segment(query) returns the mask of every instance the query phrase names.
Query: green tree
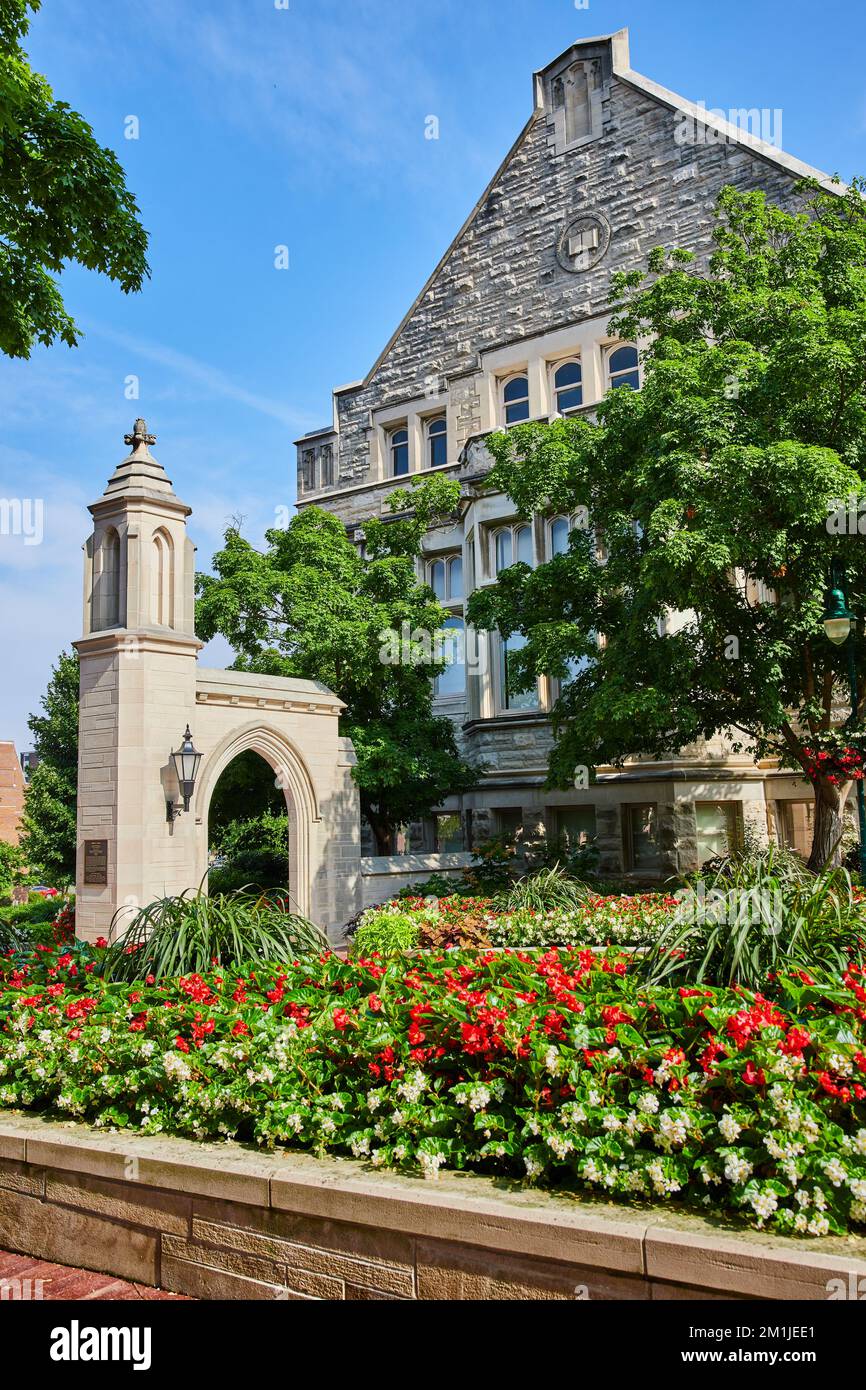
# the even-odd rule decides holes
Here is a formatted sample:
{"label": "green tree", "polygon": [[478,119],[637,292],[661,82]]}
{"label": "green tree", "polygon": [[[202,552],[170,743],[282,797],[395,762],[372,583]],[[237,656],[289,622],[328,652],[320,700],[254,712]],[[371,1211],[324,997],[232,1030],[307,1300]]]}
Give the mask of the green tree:
{"label": "green tree", "polygon": [[[287,527],[267,532],[267,550],[258,553],[234,526],[226,532],[224,548],[214,557],[215,575],[198,575],[197,632],[205,639],[221,632],[237,652],[235,669],[318,680],[337,693],[347,706],[340,727],[354,742],[358,765],[353,769],[362,807],[380,852],[388,852],[394,830],[475,783],[478,772],[459,758],[452,721],[432,714],[433,678],[444,669],[445,659],[436,660],[435,637],[446,615],[430,589],[415,578],[422,537],[432,521],[453,511],[459,493],[455,483],[437,478],[393,497],[391,518],[365,521],[366,555],[362,555],[347,535],[341,520],[313,506],[296,515]],[[411,640],[400,645],[404,632]]]}
{"label": "green tree", "polygon": [[50,344],[59,338],[70,346],[78,344],[78,329],[66,310],[55,276],[71,261],[109,276],[126,292],[139,290],[148,271],[146,258],[147,236],[139,222],[136,202],[126,187],[123,170],[114,153],[98,144],[88,123],[63,101],[57,101],[46,79],[31,70],[21,44],[29,29],[30,13],[40,8],[40,0],[2,0],[0,7],[0,350],[12,357],[29,357],[34,343]]}
{"label": "green tree", "polygon": [[208,810],[209,848],[219,847],[224,830],[233,823],[254,820],[267,814],[274,815],[286,814],[285,793],[277,787],[274,772],[266,761],[253,751],[248,750],[235,758],[223,771],[214,789]]}
{"label": "green tree", "polygon": [[[810,779],[817,805],[812,868],[839,854],[841,802],[850,784],[816,766],[815,752],[840,745],[864,746],[866,567],[864,461],[866,430],[866,214],[860,181],[838,194],[804,183],[802,210],[792,214],[769,204],[763,194],[724,189],[718,201],[713,254],[703,266],[682,250],[653,252],[647,268],[614,276],[615,312],[610,331],[621,338],[646,341],[643,390],[612,389],[596,418],[522,425],[489,440],[496,463],[490,481],[510,494],[524,516],[537,511],[575,514],[568,552],[534,570],[514,565],[492,589],[473,595],[469,617],[478,625],[527,636],[509,671],[516,690],[546,671],[564,682],[553,716],[552,785],[569,785],[577,768],[618,762],[632,754],[660,757],[726,730],[756,759],[775,756]],[[857,617],[857,709],[850,720],[847,681],[848,646],[833,646],[822,629],[825,597],[834,570]]]}
{"label": "green tree", "polygon": [[31,715],[28,721],[39,762],[31,775],[26,792],[22,822],[21,851],[30,869],[56,886],[74,881],[77,837],[76,826],[78,738],[79,676],[77,656],[63,652],[54,668],[41,704],[43,713]]}
{"label": "green tree", "polygon": [[249,886],[263,888],[288,887],[288,819],[283,798],[283,810],[281,814],[266,812],[254,817],[234,820],[226,825],[218,836],[215,847],[223,862],[209,871],[209,889],[210,893],[231,891]]}
{"label": "green tree", "polygon": [[20,881],[23,864],[23,857],[19,847],[6,841],[0,840],[0,904],[4,904],[11,900],[12,890],[16,883]]}

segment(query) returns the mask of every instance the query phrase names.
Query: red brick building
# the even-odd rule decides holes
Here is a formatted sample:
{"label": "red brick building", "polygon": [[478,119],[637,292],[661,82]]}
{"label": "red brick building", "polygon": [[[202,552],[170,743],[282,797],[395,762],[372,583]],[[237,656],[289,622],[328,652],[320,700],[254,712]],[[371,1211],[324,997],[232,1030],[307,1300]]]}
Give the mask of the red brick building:
{"label": "red brick building", "polygon": [[25,780],[14,744],[10,741],[0,741],[0,839],[17,845],[19,838],[19,823],[24,807]]}

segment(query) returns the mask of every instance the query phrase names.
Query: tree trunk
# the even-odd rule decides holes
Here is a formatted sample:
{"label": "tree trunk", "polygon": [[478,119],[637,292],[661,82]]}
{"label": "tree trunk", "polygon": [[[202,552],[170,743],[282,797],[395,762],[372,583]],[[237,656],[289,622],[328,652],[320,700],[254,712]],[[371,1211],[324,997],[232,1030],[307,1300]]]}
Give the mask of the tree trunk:
{"label": "tree trunk", "polygon": [[841,862],[842,852],[841,844],[843,829],[842,809],[848,792],[848,784],[834,785],[822,778],[813,782],[815,801],[815,819],[811,851],[807,867],[816,874],[824,868],[838,867]]}
{"label": "tree trunk", "polygon": [[375,841],[377,854],[381,856],[389,856],[392,851],[392,844],[393,826],[389,820],[379,815],[368,806],[362,805],[362,811],[370,826]]}

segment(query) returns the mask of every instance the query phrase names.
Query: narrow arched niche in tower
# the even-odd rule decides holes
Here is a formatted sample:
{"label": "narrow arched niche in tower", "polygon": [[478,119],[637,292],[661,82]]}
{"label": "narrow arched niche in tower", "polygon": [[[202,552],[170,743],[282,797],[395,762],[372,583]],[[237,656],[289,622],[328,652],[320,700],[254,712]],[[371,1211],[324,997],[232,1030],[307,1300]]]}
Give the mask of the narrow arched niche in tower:
{"label": "narrow arched niche in tower", "polygon": [[171,537],[167,531],[159,527],[153,534],[151,546],[150,569],[150,615],[153,625],[165,627],[174,627],[174,548]]}
{"label": "narrow arched niche in tower", "polygon": [[108,528],[103,534],[96,553],[93,580],[93,626],[96,631],[120,626],[120,538],[115,528]]}

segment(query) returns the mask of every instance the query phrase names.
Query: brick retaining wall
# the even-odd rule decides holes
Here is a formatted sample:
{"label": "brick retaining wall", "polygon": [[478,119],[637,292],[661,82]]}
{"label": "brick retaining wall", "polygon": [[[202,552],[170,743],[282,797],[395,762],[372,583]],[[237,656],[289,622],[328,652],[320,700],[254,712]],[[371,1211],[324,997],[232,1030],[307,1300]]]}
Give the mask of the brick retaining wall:
{"label": "brick retaining wall", "polygon": [[794,1241],[751,1232],[732,1232],[662,1209],[617,1207],[514,1189],[476,1175],[447,1174],[435,1182],[373,1171],[357,1162],[285,1152],[261,1153],[241,1146],[114,1134],[7,1112],[0,1116],[0,1247],[63,1263],[70,1263],[205,1299],[635,1299],[730,1298],[826,1300],[831,1278],[866,1290],[866,1240]]}

